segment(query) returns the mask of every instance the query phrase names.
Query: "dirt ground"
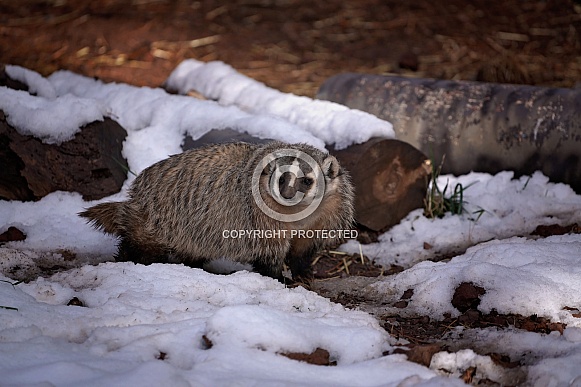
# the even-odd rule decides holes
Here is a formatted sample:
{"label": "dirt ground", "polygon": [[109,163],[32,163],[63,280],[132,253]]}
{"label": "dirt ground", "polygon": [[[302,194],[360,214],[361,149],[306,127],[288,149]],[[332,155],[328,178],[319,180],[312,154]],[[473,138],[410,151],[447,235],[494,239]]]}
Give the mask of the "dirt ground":
{"label": "dirt ground", "polygon": [[[535,84],[554,87],[579,87],[581,80],[581,4],[565,0],[529,1],[510,0],[502,1],[474,0],[429,1],[363,0],[359,1],[255,0],[220,1],[106,0],[0,0],[0,64],[20,65],[47,75],[58,70],[69,70],[103,80],[155,87],[160,86],[182,60],[190,58],[206,61],[221,60],[247,75],[283,91],[313,97],[326,78],[344,72],[362,72],[376,74],[401,74],[406,76]],[[563,325],[536,317],[483,315],[476,309],[481,291],[470,283],[457,290],[457,308],[464,313],[460,318],[431,321],[425,316],[402,317],[396,314],[375,314],[387,331],[411,343],[404,349],[411,360],[427,365],[432,354],[440,350],[459,350],[453,343],[442,338],[455,326],[473,328],[510,326],[541,333],[563,330]],[[357,295],[356,289],[330,285],[351,277],[368,278],[396,273],[403,268],[378,268],[365,258],[326,251],[314,263],[317,279],[314,290],[344,305],[374,312],[373,301]],[[484,353],[510,371],[521,366],[501,353]],[[468,369],[463,377],[468,383],[494,385],[494,381],[472,379],[473,370]],[[390,306],[404,310],[412,291]],[[565,232],[579,232],[577,224]],[[555,230],[540,230],[551,236]]]}
{"label": "dirt ground", "polygon": [[182,59],[193,58],[205,61],[220,60],[230,64],[240,71],[277,89],[313,97],[321,83],[330,76],[343,72],[396,73],[409,76],[524,83],[560,87],[574,87],[581,79],[581,5],[570,0],[522,1],[517,0],[497,1],[479,0],[468,2],[462,0],[432,1],[363,0],[314,2],[306,0],[240,0],[229,2],[218,1],[148,0],[0,0],[0,63],[21,65],[46,75],[64,69],[109,81],[124,82],[135,85],[159,86]]}

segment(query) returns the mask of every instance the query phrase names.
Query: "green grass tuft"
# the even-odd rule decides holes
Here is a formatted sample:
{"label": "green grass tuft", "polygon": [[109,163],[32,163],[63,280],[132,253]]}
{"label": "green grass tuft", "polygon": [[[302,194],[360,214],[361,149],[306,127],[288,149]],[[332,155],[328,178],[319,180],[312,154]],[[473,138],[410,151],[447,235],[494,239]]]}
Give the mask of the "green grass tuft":
{"label": "green grass tuft", "polygon": [[438,167],[435,167],[435,163],[432,163],[432,171],[428,188],[424,202],[424,215],[429,218],[441,218],[448,212],[454,215],[460,215],[464,210],[464,190],[468,188],[459,183],[455,185],[451,194],[447,195],[449,187],[448,182],[442,191],[437,184],[437,180],[441,173],[442,166],[444,162],[444,156]]}

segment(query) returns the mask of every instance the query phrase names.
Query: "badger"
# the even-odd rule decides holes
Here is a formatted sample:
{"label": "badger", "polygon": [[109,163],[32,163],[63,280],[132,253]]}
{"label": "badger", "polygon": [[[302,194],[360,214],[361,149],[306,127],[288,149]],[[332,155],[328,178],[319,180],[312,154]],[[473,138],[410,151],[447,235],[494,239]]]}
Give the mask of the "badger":
{"label": "badger", "polygon": [[116,260],[147,264],[156,262],[179,263],[198,268],[210,260],[225,259],[250,265],[260,274],[284,281],[283,268],[286,262],[295,282],[310,283],[313,276],[311,265],[313,255],[319,250],[340,241],[336,233],[321,234],[321,230],[347,230],[352,227],[354,211],[354,189],[347,171],[342,168],[335,157],[306,144],[288,144],[277,141],[265,144],[233,143],[211,145],[177,154],[151,165],[137,176],[130,187],[127,201],[101,203],[78,213],[96,228],[118,237],[119,242]]}

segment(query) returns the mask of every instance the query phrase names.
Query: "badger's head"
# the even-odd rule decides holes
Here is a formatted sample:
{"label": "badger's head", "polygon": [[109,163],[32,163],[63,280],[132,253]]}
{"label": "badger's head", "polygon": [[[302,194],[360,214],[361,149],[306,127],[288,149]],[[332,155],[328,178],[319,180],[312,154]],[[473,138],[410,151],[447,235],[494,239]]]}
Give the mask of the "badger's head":
{"label": "badger's head", "polygon": [[[292,145],[281,143],[276,143],[265,147],[262,159],[255,172],[260,171],[259,182],[260,196],[263,202],[272,212],[263,211],[270,216],[283,221],[297,221],[305,218],[315,211],[330,196],[336,193],[346,176],[344,171],[335,157],[305,144]],[[276,217],[274,213],[281,215]]]}

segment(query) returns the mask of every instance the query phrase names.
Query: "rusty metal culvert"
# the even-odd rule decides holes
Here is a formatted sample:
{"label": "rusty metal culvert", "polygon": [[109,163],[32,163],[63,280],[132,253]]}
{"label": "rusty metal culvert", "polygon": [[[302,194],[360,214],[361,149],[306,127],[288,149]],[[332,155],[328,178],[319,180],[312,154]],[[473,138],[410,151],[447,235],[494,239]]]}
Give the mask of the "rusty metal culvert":
{"label": "rusty metal culvert", "polygon": [[437,164],[445,154],[443,173],[463,174],[473,171],[495,173],[504,170],[512,170],[518,176],[540,170],[554,182],[568,183],[577,193],[581,193],[581,90],[461,81],[450,81],[348,73],[335,76],[327,80],[320,88],[317,98],[336,102],[371,113],[392,123],[398,139],[409,143],[422,151]]}

